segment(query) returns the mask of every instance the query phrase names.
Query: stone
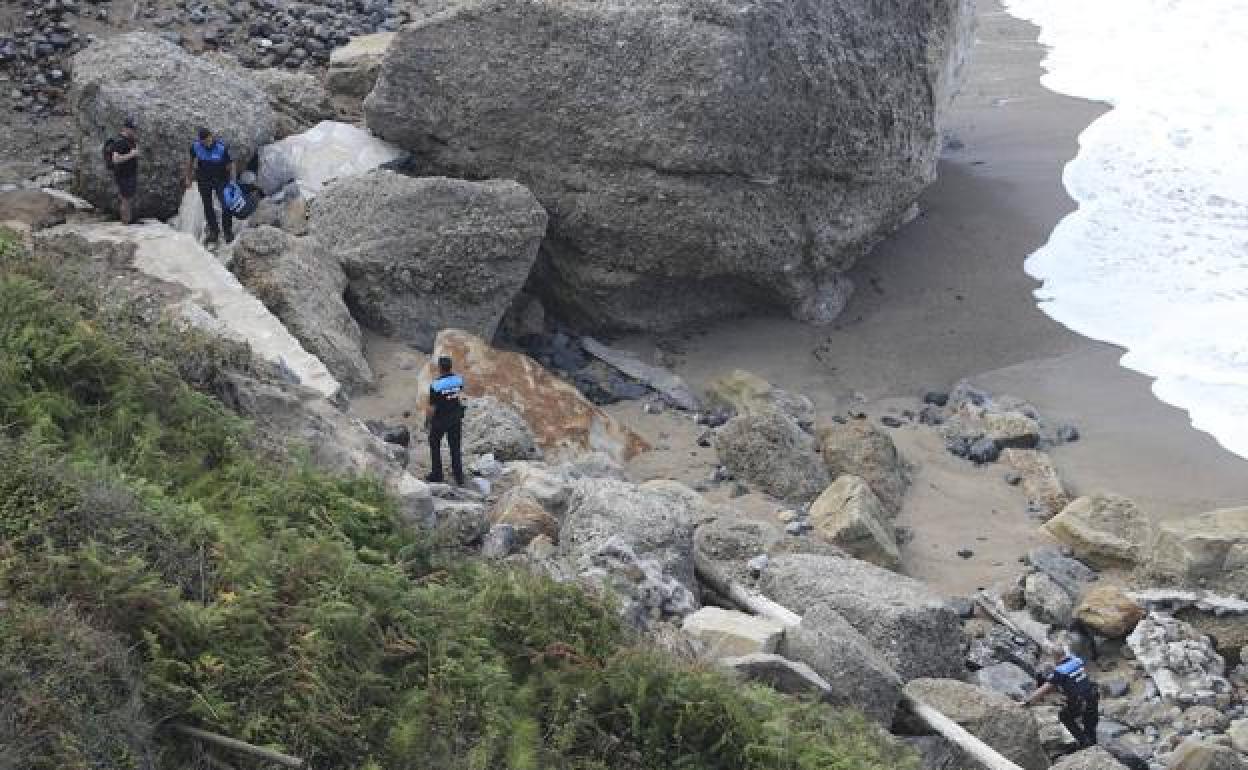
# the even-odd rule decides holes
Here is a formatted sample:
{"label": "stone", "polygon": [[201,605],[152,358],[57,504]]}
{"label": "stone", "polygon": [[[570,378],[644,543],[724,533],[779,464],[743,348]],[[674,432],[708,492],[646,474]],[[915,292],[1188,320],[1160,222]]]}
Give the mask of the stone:
{"label": "stone", "polygon": [[804,614],[817,605],[826,604],[845,618],[904,680],[927,676],[961,677],[964,672],[962,657],[965,641],[958,615],[923,583],[859,560],[824,554],[772,554],[770,565],[761,577],[759,587],[766,596],[799,614]]}
{"label": "stone", "polygon": [[666,369],[643,362],[633,353],[607,346],[591,337],[583,337],[580,342],[583,350],[589,355],[600,360],[660,394],[666,402],[679,409],[696,412],[700,407],[700,402],[683,379]]}
{"label": "stone", "polygon": [[783,390],[757,375],[747,371],[738,369],[714,379],[706,387],[708,401],[713,405],[730,410],[741,416],[758,416],[773,412],[779,412],[791,418],[805,431],[813,428],[816,416],[813,402],[806,396]]}
{"label": "stone", "polygon": [[1026,556],[1026,562],[1036,569],[1046,574],[1060,585],[1072,596],[1079,596],[1098,578],[1097,573],[1086,565],[1079,561],[1063,554],[1059,548],[1051,546],[1042,546],[1029,550]]}
{"label": "stone", "polygon": [[907,683],[904,689],[905,695],[925,703],[939,711],[998,752],[1025,770],[1044,770],[1049,764],[1041,743],[1038,724],[1030,711],[1003,695],[952,679],[919,678]]}
{"label": "stone", "polygon": [[872,648],[872,644],[842,616],[826,605],[818,605],[805,613],[800,625],[787,630],[782,647],[784,655],[807,664],[831,685],[824,698],[825,702],[839,708],[855,708],[884,726],[891,723],[901,696],[901,679],[884,658]]}
{"label": "stone", "polygon": [[918,761],[917,770],[966,770],[965,758],[955,745],[938,735],[924,735],[920,736],[897,736],[895,737],[917,754]]}
{"label": "stone", "polygon": [[971,678],[971,682],[981,688],[1002,694],[1014,700],[1021,701],[1031,693],[1036,687],[1036,679],[1014,663],[1002,662],[985,667],[974,672]]}
{"label": "stone", "polygon": [[418,385],[423,395],[436,375],[436,358],[443,356],[452,357],[456,371],[466,379],[465,393],[468,398],[491,397],[515,410],[533,433],[537,446],[549,460],[573,457],[589,452],[601,452],[615,465],[621,465],[649,447],[643,439],[587,400],[570,384],[548,372],[530,358],[521,354],[494,349],[479,337],[460,330],[445,330],[437,336],[430,359],[418,378]]}
{"label": "stone", "polygon": [[642,628],[653,619],[682,617],[698,610],[697,585],[694,575],[693,532],[705,504],[697,493],[675,482],[659,481],[638,485],[606,479],[574,481],[559,536],[559,550],[567,562],[589,580],[605,580],[621,599],[623,616]]}
{"label": "stone", "polygon": [[1099,635],[1114,639],[1123,639],[1134,630],[1135,626],[1146,614],[1145,610],[1121,589],[1114,586],[1098,586],[1090,589],[1082,595],[1073,616]]}
{"label": "stone", "polygon": [[1189,704],[1210,700],[1216,693],[1229,693],[1232,687],[1225,677],[1225,662],[1217,654],[1208,638],[1195,632],[1191,626],[1163,613],[1150,612],[1127,637],[1126,641],[1135,659],[1151,678],[1162,698],[1169,702]]}
{"label": "stone", "polygon": [[35,231],[64,223],[76,209],[71,202],[42,190],[34,189],[17,189],[0,192],[0,222],[20,222]]}
{"label": "stone", "polygon": [[1044,623],[1061,627],[1068,626],[1073,616],[1074,601],[1070,594],[1059,584],[1043,572],[1033,572],[1027,575],[1024,585],[1024,596],[1028,610],[1038,620]]}
{"label": "stone", "polygon": [[280,139],[299,133],[313,127],[322,121],[331,120],[337,115],[329,93],[316,76],[308,73],[283,71],[276,69],[261,69],[249,72],[251,76],[267,95],[276,119],[275,138]]}
{"label": "stone", "polygon": [[535,436],[518,411],[494,397],[464,398],[465,409],[462,438],[463,452],[469,455],[481,455],[490,454],[500,462],[538,459],[541,453],[536,444]]}
{"label": "stone", "polygon": [[186,160],[198,126],[210,127],[227,144],[238,168],[243,169],[259,147],[274,139],[276,119],[265,92],[245,74],[211,63],[151,34],[134,32],[98,41],[73,57],[69,109],[77,121],[77,191],[97,207],[112,214],[117,212],[117,195],[112,173],[104,166],[101,148],[106,139],[116,135],[127,116],[136,120],[139,149],[138,191],[134,203],[134,216],[166,219],[176,214],[183,197]]}
{"label": "stone", "polygon": [[1248,507],[1217,510],[1203,514],[1164,521],[1158,526],[1156,539],[1153,545],[1149,567],[1154,574],[1186,585],[1199,584],[1225,593],[1248,595]]}
{"label": "stone", "polygon": [[1128,770],[1126,766],[1121,763],[1111,754],[1103,748],[1097,746],[1076,752],[1061,758],[1052,766],[1052,770]]}
{"label": "stone", "polygon": [[1003,450],[1000,460],[1019,474],[1023,491],[1029,502],[1033,503],[1040,508],[1046,519],[1058,514],[1069,504],[1070,499],[1048,453],[1039,450],[1007,448]]}
{"label": "stone", "polygon": [[1212,611],[1203,611],[1196,607],[1190,607],[1174,612],[1174,616],[1192,626],[1196,633],[1209,636],[1217,652],[1229,661],[1248,662],[1248,658],[1243,657],[1243,650],[1248,643],[1248,615],[1241,613],[1220,613],[1216,610]]}
{"label": "stone", "polygon": [[713,607],[704,607],[684,617],[682,630],[705,645],[705,656],[712,660],[762,653],[775,653],[785,632],[784,626],[774,621],[737,611]]}
{"label": "stone", "polygon": [[326,78],[326,88],[334,94],[363,100],[374,87],[385,55],[395,37],[394,32],[380,32],[351,38],[347,45],[336,48],[330,53],[329,66]]}
{"label": "stone", "polygon": [[1232,721],[1226,733],[1230,739],[1232,747],[1237,751],[1244,754],[1248,754],[1248,718],[1243,718]]}
{"label": "stone", "polygon": [[340,266],[320,243],[313,239],[295,237],[273,227],[264,226],[243,230],[235,244],[232,268],[239,279],[287,328],[310,352],[317,356],[348,391],[359,392],[371,388],[375,383],[374,375],[364,355],[362,333],[342,298],[348,281]]}
{"label": "stone", "polygon": [[889,569],[898,569],[901,560],[894,531],[879,500],[864,480],[852,475],[843,475],[825,489],[810,507],[809,520],[816,535],[839,546],[855,557]]}
{"label": "stone", "polygon": [[478,502],[441,499],[435,495],[434,504],[436,520],[435,531],[438,535],[446,538],[456,545],[469,546],[480,543],[491,529],[485,506]]}
{"label": "stone", "polygon": [[1168,770],[1248,770],[1248,763],[1232,748],[1205,741],[1190,739],[1181,744],[1171,756],[1166,766]]}
{"label": "stone", "polygon": [[944,0],[919,12],[897,0],[868,6],[849,0],[809,7],[701,5],[691,2],[614,5],[503,0],[484,13],[474,7],[454,5],[404,26],[391,45],[364,110],[370,129],[420,155],[432,173],[515,179],[533,190],[552,213],[552,229],[533,286],[551,309],[585,329],[663,330],[776,305],[807,321],[828,322],[843,308],[851,285],[842,275],[855,259],[904,221],[919,191],[931,182],[942,143],[937,125],[952,97],[971,38],[970,2]]}
{"label": "stone", "polygon": [[802,430],[794,420],[779,412],[773,411],[755,415],[734,417],[716,432],[714,443],[719,461],[738,477],[748,481],[767,493],[782,499],[796,501],[810,501],[820,494],[830,481],[827,471],[815,450],[814,439]]}
{"label": "stone", "polygon": [[490,527],[483,541],[481,548],[481,556],[488,559],[503,559],[510,555],[515,549],[519,545],[514,528],[508,523],[496,524]]}
{"label": "stone", "polygon": [[830,475],[835,478],[848,474],[862,478],[879,499],[889,517],[893,517],[900,511],[909,482],[906,466],[890,437],[864,420],[851,420],[843,424],[831,424],[820,429],[817,434],[820,451]]}
{"label": "stone", "polygon": [[517,545],[525,546],[538,536],[544,536],[554,541],[559,537],[560,521],[556,516],[522,488],[514,488],[502,496],[490,512],[490,520],[495,526],[506,524],[512,528]]}
{"label": "stone", "polygon": [[411,178],[384,170],[339,180],[314,199],[309,214],[309,230],[339,258],[348,278],[348,300],[363,325],[427,350],[439,331],[448,328],[461,329],[488,339],[494,336],[502,316],[527,279],[546,228],[547,215],[528,190],[512,181],[475,182],[437,177]]}
{"label": "stone", "polygon": [[1190,731],[1200,731],[1206,733],[1221,733],[1229,728],[1230,718],[1217,709],[1204,705],[1196,705],[1185,710],[1181,718],[1181,723],[1184,729]]}
{"label": "stone", "polygon": [[146,223],[138,225],[102,224],[69,224],[34,233],[34,245],[41,258],[60,263],[70,262],[86,271],[100,271],[96,281],[102,288],[110,284],[132,288],[137,281],[145,286],[138,292],[161,308],[154,322],[163,318],[226,340],[248,344],[254,356],[283,372],[289,380],[307,387],[327,398],[337,397],[342,385],[316,356],[310,353],[270,310],[243,287],[237,278],[191,236],[161,223]]}
{"label": "stone", "polygon": [[811,696],[821,698],[831,691],[831,686],[808,665],[773,654],[755,653],[742,656],[719,658],[716,662],[720,667],[730,670],[745,680],[764,684],[782,693],[798,696]]}
{"label": "stone", "polygon": [[1117,495],[1100,494],[1077,498],[1044,525],[1044,529],[1058,541],[1070,547],[1078,558],[1097,568],[1128,567],[1138,565],[1146,559],[1148,547],[1153,538],[1153,527],[1146,515],[1129,499]]}

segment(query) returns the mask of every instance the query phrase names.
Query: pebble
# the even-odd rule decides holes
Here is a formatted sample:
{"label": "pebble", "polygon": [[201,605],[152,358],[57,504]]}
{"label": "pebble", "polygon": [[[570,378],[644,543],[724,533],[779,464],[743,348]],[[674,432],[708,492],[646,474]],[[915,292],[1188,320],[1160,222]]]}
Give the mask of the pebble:
{"label": "pebble", "polygon": [[1007,484],[1011,486],[1016,486],[1021,483],[1022,479],[1021,474],[1015,471],[1009,471],[1004,475],[1004,479]]}
{"label": "pebble", "polygon": [[1067,424],[1059,427],[1056,433],[1057,439],[1061,442],[1065,443],[1078,441],[1080,438],[1080,434],[1078,430],[1075,426]]}
{"label": "pebble", "polygon": [[949,393],[942,391],[936,391],[934,390],[925,392],[922,399],[924,404],[933,405],[938,407],[942,407],[946,406],[949,400]]}
{"label": "pebble", "polygon": [[892,416],[884,416],[879,419],[880,423],[889,428],[900,428],[903,424],[902,420]]}
{"label": "pebble", "polygon": [[802,535],[811,527],[808,523],[802,520],[795,520],[788,523],[785,528],[786,534],[793,535]]}
{"label": "pebble", "polygon": [[747,563],[747,568],[756,576],[764,570],[765,570],[769,563],[769,557],[765,554],[760,554],[750,559]]}
{"label": "pebble", "polygon": [[958,556],[964,559],[968,559],[972,558],[974,554],[973,550],[965,548],[957,551]]}

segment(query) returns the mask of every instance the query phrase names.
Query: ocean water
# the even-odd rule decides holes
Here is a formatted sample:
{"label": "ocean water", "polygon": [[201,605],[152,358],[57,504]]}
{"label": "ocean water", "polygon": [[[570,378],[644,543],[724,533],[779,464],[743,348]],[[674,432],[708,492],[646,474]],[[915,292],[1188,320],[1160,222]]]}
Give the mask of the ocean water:
{"label": "ocean water", "polygon": [[1113,108],[1082,132],[1077,156],[1064,169],[1064,185],[1079,206],[1056,227],[1046,245],[1026,260],[1026,271],[1044,283],[1035,293],[1042,310],[1079,334],[1125,347],[1122,365],[1155,378],[1153,390],[1157,398],[1186,410],[1194,426],[1211,434],[1228,450],[1248,458],[1248,0],[1005,0],[1009,13],[1040,26],[1040,42],[1048,48],[1043,85],[1062,94],[1108,102]]}

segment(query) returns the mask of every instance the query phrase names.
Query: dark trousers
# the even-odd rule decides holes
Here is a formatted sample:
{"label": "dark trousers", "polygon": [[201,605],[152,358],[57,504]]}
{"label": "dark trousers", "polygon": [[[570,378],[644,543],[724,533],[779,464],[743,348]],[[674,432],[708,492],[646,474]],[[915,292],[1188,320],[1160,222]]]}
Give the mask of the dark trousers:
{"label": "dark trousers", "polygon": [[1076,740],[1082,749],[1096,744],[1097,740],[1096,730],[1099,719],[1099,698],[1094,694],[1092,697],[1083,699],[1068,698],[1066,704],[1059,713],[1059,718],[1061,722]]}
{"label": "dark trousers", "polygon": [[217,216],[213,204],[213,197],[214,193],[221,206],[224,231],[227,240],[232,240],[232,217],[224,202],[224,190],[227,180],[198,179],[197,183],[203,206],[209,240],[215,239],[219,231]]}
{"label": "dark trousers", "polygon": [[452,473],[456,482],[462,485],[464,481],[461,447],[462,421],[457,421],[446,425],[432,424],[429,434],[429,443],[431,458],[431,473],[429,477],[431,481],[440,482],[444,479],[441,452],[442,437],[446,437],[450,452]]}

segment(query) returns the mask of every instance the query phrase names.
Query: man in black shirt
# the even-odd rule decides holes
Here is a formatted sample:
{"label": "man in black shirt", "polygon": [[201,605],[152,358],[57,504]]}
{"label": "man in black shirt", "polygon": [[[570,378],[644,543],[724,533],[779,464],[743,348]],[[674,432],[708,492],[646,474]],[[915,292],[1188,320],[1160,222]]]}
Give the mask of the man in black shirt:
{"label": "man in black shirt", "polygon": [[106,149],[107,156],[118,190],[120,219],[123,224],[131,224],[133,215],[132,203],[137,191],[138,150],[135,120],[127,117],[119,136],[110,140]]}
{"label": "man in black shirt", "polygon": [[431,473],[426,477],[429,482],[440,483],[444,480],[441,453],[442,436],[446,436],[451,456],[452,473],[456,483],[462,487],[464,483],[461,449],[462,420],[464,413],[464,406],[461,400],[465,384],[463,378],[452,372],[452,359],[444,356],[438,359],[439,377],[431,383],[428,395],[428,405],[426,410],[431,458]]}
{"label": "man in black shirt", "polygon": [[1091,747],[1097,743],[1097,727],[1099,720],[1099,692],[1096,684],[1089,676],[1083,660],[1068,652],[1058,661],[1052,672],[1042,677],[1043,684],[1024,701],[1022,705],[1028,705],[1056,689],[1062,693],[1066,702],[1059,714],[1060,721],[1077,741],[1080,749]]}
{"label": "man in black shirt", "polygon": [[206,241],[210,246],[218,241],[218,221],[213,204],[214,192],[221,205],[225,239],[228,244],[233,240],[232,217],[224,201],[225,186],[235,180],[235,166],[226,144],[206,128],[199,128],[197,141],[192,143],[186,171],[185,187],[190,188],[193,182],[197,181],[208,229]]}

